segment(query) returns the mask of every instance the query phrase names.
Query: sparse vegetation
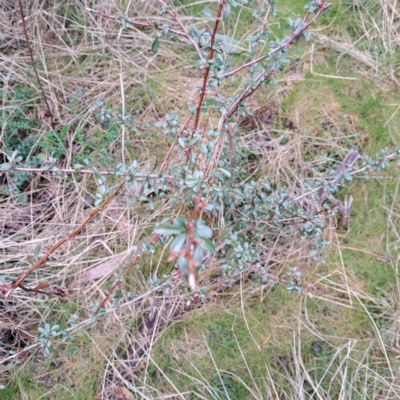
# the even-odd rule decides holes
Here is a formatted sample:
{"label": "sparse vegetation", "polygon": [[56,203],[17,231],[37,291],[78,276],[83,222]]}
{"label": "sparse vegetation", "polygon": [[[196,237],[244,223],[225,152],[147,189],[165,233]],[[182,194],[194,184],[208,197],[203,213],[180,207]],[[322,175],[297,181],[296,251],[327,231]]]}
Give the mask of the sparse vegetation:
{"label": "sparse vegetation", "polygon": [[[399,200],[399,38],[400,10],[396,1],[347,2],[297,1],[210,1],[84,2],[69,0],[59,4],[49,1],[24,4],[26,32],[17,5],[7,0],[1,6],[1,64],[0,165],[1,280],[0,289],[0,398],[64,399],[121,398],[247,399],[251,398],[358,399],[399,398],[398,304]],[[28,59],[31,49],[40,79],[40,84]]]}

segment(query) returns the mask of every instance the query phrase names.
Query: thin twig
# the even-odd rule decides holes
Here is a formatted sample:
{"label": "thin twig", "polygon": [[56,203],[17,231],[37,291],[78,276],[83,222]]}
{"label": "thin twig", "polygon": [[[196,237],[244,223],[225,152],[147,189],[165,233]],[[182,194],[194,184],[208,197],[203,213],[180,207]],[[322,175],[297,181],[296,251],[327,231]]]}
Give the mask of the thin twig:
{"label": "thin twig", "polygon": [[181,129],[179,133],[175,138],[174,141],[170,147],[160,168],[160,172],[162,173],[168,166],[169,159],[173,150],[182,134],[185,129],[190,121],[192,117],[192,115],[190,115],[186,120]]}
{"label": "thin twig", "polygon": [[46,262],[52,253],[69,240],[74,238],[83,228],[95,215],[103,210],[116,195],[125,183],[125,179],[118,185],[117,189],[106,198],[101,205],[92,210],[89,214],[77,228],[71,232],[70,232],[68,236],[60,240],[54,245],[50,249],[43,257],[30,267],[27,271],[23,272],[12,286],[12,288],[6,293],[5,297],[8,297],[29,275],[35,270]]}
{"label": "thin twig", "polygon": [[[287,39],[285,43],[279,46],[272,50],[267,54],[263,56],[257,58],[247,63],[242,65],[234,70],[233,70],[222,75],[222,77],[228,77],[234,75],[242,70],[250,67],[269,57],[279,51],[285,48],[289,48],[297,38],[299,38],[302,33],[310,27],[310,25],[314,23],[324,11],[330,7],[330,3],[325,6],[320,8],[318,12],[314,16],[307,24],[302,27],[301,31],[297,33],[293,33],[291,37]],[[305,14],[308,16],[310,13]]]}
{"label": "thin twig", "polygon": [[[196,109],[195,121],[193,126],[192,133],[192,138],[198,127],[202,105],[206,93],[206,89],[210,70],[210,67],[207,63],[204,68],[204,73],[203,82],[198,103]],[[209,54],[208,61],[212,61],[214,54],[214,48],[215,38],[219,23],[221,19],[222,12],[225,2],[224,0],[220,0],[216,18],[215,17],[215,22],[213,30],[211,35],[210,46],[210,50]],[[189,159],[190,153],[189,151],[187,159]]]}
{"label": "thin twig", "polygon": [[[112,308],[105,310],[105,314],[109,314],[113,312],[117,311],[133,304],[141,300],[155,292],[156,292],[162,288],[161,285],[152,289],[141,295],[140,295],[129,301]],[[40,341],[31,345],[8,357],[4,358],[0,360],[0,365],[6,363],[6,362],[19,357],[24,353],[35,348],[44,346]],[[93,322],[93,316],[69,328],[65,329],[65,332],[70,333],[74,333],[79,329]]]}
{"label": "thin twig", "polygon": [[[189,34],[186,29],[186,28],[178,16],[176,12],[172,12],[171,10],[167,10],[168,14],[170,14],[180,26],[184,32],[185,38],[190,41],[190,42],[194,47],[198,55],[200,60],[204,62],[205,61],[200,49],[198,45],[194,40]],[[162,0],[158,0],[163,6],[167,6],[167,4]]]}
{"label": "thin twig", "polygon": [[[322,185],[313,189],[308,192],[302,194],[294,199],[294,202],[296,202],[324,188],[323,187]],[[358,169],[354,170],[350,172],[350,175],[356,175],[367,170],[372,167],[370,165],[366,165]],[[384,157],[389,160],[398,158],[398,154],[395,152]],[[338,182],[338,179],[333,179],[332,182],[334,183]]]}
{"label": "thin twig", "polygon": [[[97,10],[92,9],[87,6],[85,8],[86,10],[104,17],[104,18],[113,20],[118,21],[122,21],[120,17],[110,15]],[[156,28],[155,25],[148,22],[145,22],[147,23],[130,20],[128,21],[123,21],[130,25],[147,28],[157,29]],[[179,30],[169,29],[168,32],[178,36],[180,36],[186,39],[188,39],[186,33],[178,31]],[[158,30],[163,32],[164,28],[160,26],[160,27],[157,28]]]}
{"label": "thin twig", "polygon": [[[28,173],[49,173],[53,172],[58,173],[65,173],[67,174],[72,173],[76,173],[92,175],[111,176],[123,177],[127,175],[118,172],[106,171],[96,171],[88,169],[66,168],[57,168],[56,172],[50,169],[22,167],[14,167],[14,166],[10,169],[6,168],[0,169],[0,173],[4,172],[15,171],[23,172]],[[149,174],[143,175],[143,173],[139,173],[136,175],[131,175],[132,179],[139,181],[146,180],[149,178],[154,179],[160,178],[160,174]],[[169,182],[174,182],[177,180],[169,175],[166,175],[162,178]]]}
{"label": "thin twig", "polygon": [[38,85],[40,89],[42,97],[46,105],[47,109],[51,122],[52,127],[54,130],[55,124],[52,113],[50,109],[49,103],[40,79],[36,66],[33,54],[33,51],[30,42],[26,26],[25,19],[21,2],[21,0],[18,0],[22,22],[23,27],[26,40],[29,53],[34,71]]}
{"label": "thin twig", "polygon": [[254,86],[252,85],[248,85],[243,91],[236,101],[233,103],[228,112],[228,118],[231,117],[236,110],[240,103],[241,103],[246,99],[252,95],[265,81],[273,75],[277,73],[277,70],[273,70],[268,73],[263,73],[258,75],[254,80],[255,82],[259,82]]}
{"label": "thin twig", "polygon": [[[94,313],[95,315],[102,309],[104,305],[109,299],[114,291],[120,283],[122,279],[117,279],[115,283],[114,283],[106,296],[100,303],[97,307]],[[120,277],[123,278],[127,275],[130,270],[136,265],[139,260],[144,254],[147,250],[145,249],[138,254],[137,254],[127,267],[126,267],[124,271],[121,275]],[[159,234],[153,234],[149,241],[147,242],[149,245],[154,243],[160,236]]]}
{"label": "thin twig", "polygon": [[348,246],[338,245],[334,243],[330,243],[330,244],[339,249],[341,249],[353,251],[358,252],[372,256],[376,258],[381,261],[388,262],[388,258],[379,254],[363,249],[352,247]]}
{"label": "thin twig", "polygon": [[[256,78],[256,82],[260,81],[255,87],[250,85],[244,89],[242,93],[238,98],[232,105],[227,113],[225,110],[222,114],[218,124],[217,131],[222,133],[223,126],[227,119],[233,115],[240,103],[250,96],[261,86],[263,82],[271,76],[276,73],[274,70],[270,72],[265,74],[265,79],[261,81],[261,77]],[[225,142],[226,136],[226,131],[224,131],[224,136],[223,134],[222,141],[219,136],[214,147],[213,154],[208,165],[206,166],[204,176],[205,180],[207,178],[213,166],[218,165],[219,160],[222,154],[223,146]],[[208,180],[212,179],[210,176]]]}
{"label": "thin twig", "polygon": [[272,1],[269,1],[268,4],[267,10],[262,23],[260,34],[261,35],[263,34],[266,28],[267,23],[272,6]]}

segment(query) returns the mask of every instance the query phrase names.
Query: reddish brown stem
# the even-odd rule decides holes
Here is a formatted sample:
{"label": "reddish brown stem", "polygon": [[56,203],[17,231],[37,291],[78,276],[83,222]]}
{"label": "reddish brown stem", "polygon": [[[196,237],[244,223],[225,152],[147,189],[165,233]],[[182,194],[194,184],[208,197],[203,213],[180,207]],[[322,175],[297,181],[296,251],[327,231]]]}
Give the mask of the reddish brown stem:
{"label": "reddish brown stem", "polygon": [[[196,110],[195,120],[192,132],[192,138],[198,127],[200,116],[202,103],[203,103],[206,91],[210,69],[209,65],[207,65],[203,68],[205,68],[202,87],[198,103]],[[209,54],[208,61],[212,61],[214,54],[214,50],[215,38],[220,20],[222,12],[225,2],[224,0],[220,0],[216,18],[213,30],[211,34],[210,50]]]}
{"label": "reddish brown stem", "polygon": [[69,240],[75,237],[92,218],[98,213],[103,210],[116,195],[126,182],[122,181],[118,186],[117,189],[106,198],[103,203],[91,211],[81,224],[74,230],[70,232],[68,236],[60,240],[54,245],[50,249],[43,257],[34,264],[26,271],[22,273],[14,284],[10,291],[6,295],[7,298],[32,272],[42,265],[46,263],[51,254],[52,254],[61,246]]}
{"label": "reddish brown stem", "polygon": [[[175,13],[170,10],[167,10],[168,14],[170,14],[180,26],[184,32],[184,34],[187,40],[189,40],[194,47],[200,59],[200,60],[204,61],[204,58],[198,45],[197,44],[189,34],[186,29],[186,28],[175,12]],[[162,0],[158,0],[162,5],[167,6],[167,4]]]}
{"label": "reddish brown stem", "polygon": [[[277,73],[274,69],[270,72],[265,74],[260,74],[257,78],[256,76],[255,82],[261,81],[255,86],[249,85],[244,89],[242,93],[234,103],[233,103],[228,112],[228,117],[231,117],[236,110],[240,103],[241,103],[246,99],[252,95],[265,81],[265,80],[269,78],[273,75]],[[263,81],[261,78],[264,77]]]}
{"label": "reddish brown stem", "polygon": [[270,12],[271,11],[272,3],[273,2],[269,1],[266,13],[264,17],[261,29],[261,34],[263,34],[266,28],[267,23]]}
{"label": "reddish brown stem", "polygon": [[194,232],[195,222],[197,218],[199,212],[202,208],[202,202],[201,198],[202,194],[202,191],[200,191],[197,196],[195,200],[195,206],[187,223],[187,240],[183,254],[188,263],[188,282],[190,287],[192,291],[196,291],[196,268],[199,264],[198,261],[194,260],[191,253],[192,247],[195,243]]}
{"label": "reddish brown stem", "polygon": [[[228,77],[234,75],[242,70],[250,67],[269,57],[284,48],[289,48],[293,43],[304,31],[308,29],[311,24],[315,22],[324,11],[330,7],[330,4],[328,4],[324,7],[321,7],[311,20],[303,27],[299,33],[293,33],[292,35],[283,45],[279,46],[272,50],[267,54],[251,61],[233,70],[222,75],[222,77]],[[305,14],[308,18],[309,13]]]}
{"label": "reddish brown stem", "polygon": [[[112,294],[115,290],[121,281],[122,280],[118,279],[114,283],[104,299],[103,299],[97,307],[94,314],[96,314],[102,309],[104,305],[110,298]],[[126,267],[124,271],[121,275],[121,278],[126,276],[131,269],[135,266],[141,257],[142,257],[146,250],[143,250],[143,251],[136,255],[131,263]],[[146,243],[150,244],[153,244],[160,236],[159,234],[153,234],[152,238]]]}
{"label": "reddish brown stem", "polygon": [[[273,70],[268,73],[261,73],[255,78],[255,82],[261,81],[256,86],[249,85],[244,89],[242,93],[230,108],[227,114],[219,124],[222,127],[225,120],[233,115],[240,103],[250,96],[261,86],[263,82],[277,72]],[[321,8],[311,20],[310,22],[305,25],[299,33],[293,35],[281,46],[273,50],[268,54],[242,66],[235,70],[223,75],[225,77],[235,74],[245,68],[255,64],[285,47],[290,47],[294,40],[300,36],[302,32],[306,30],[329,6],[329,4],[326,6]],[[208,79],[209,71],[209,67],[206,67],[202,89],[198,104],[194,128],[192,134],[196,131],[200,113],[201,106],[205,96],[205,90]],[[214,149],[213,155],[210,162],[206,168],[205,176],[208,175],[213,165],[217,165],[219,159],[222,152],[223,141],[218,140]],[[221,14],[224,2],[220,0],[219,18]],[[310,12],[307,12],[303,20],[304,22],[308,17]],[[210,52],[210,60],[213,50],[213,45]],[[217,19],[215,26],[217,26],[219,19],[217,14]],[[213,33],[215,39],[216,30],[214,29]],[[189,151],[187,159],[189,158],[190,153]],[[220,127],[217,131],[221,132]],[[265,79],[261,80],[264,76]]]}
{"label": "reddish brown stem", "polygon": [[160,168],[160,172],[162,173],[168,166],[169,159],[173,150],[177,143],[183,132],[187,126],[192,117],[192,115],[190,115],[185,122],[182,127],[179,133],[175,138],[174,141],[170,147],[166,156]]}

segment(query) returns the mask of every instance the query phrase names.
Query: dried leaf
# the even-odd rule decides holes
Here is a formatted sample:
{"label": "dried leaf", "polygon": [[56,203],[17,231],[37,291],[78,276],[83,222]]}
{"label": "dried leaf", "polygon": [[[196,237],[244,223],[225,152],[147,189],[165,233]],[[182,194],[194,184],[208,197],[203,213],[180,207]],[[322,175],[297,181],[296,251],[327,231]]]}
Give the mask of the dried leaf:
{"label": "dried leaf", "polygon": [[33,289],[36,290],[40,290],[45,289],[49,287],[49,285],[44,283],[42,283],[38,285]]}
{"label": "dried leaf", "polygon": [[84,283],[90,282],[94,280],[100,279],[109,274],[123,262],[126,258],[128,254],[128,250],[124,252],[113,256],[109,258],[105,261],[93,267],[88,270],[80,277],[75,280],[72,285],[74,287],[78,286]]}

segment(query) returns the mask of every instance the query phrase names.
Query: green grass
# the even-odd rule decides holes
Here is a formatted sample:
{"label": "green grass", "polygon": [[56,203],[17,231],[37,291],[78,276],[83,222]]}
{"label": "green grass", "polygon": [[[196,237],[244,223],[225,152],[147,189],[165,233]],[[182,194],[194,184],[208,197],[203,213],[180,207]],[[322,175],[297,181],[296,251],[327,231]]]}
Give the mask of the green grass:
{"label": "green grass", "polygon": [[[74,399],[85,400],[93,397],[97,391],[97,383],[101,376],[101,364],[94,367],[91,360],[93,355],[86,353],[87,345],[83,344],[71,352],[71,346],[67,346],[65,352],[69,359],[69,364],[77,366],[66,374],[65,365],[60,359],[59,355],[53,354],[43,363],[24,368],[23,373],[12,375],[12,385],[8,386],[5,390],[0,391],[0,398],[5,400],[19,398],[23,395],[30,399],[44,399],[48,400],[57,399]],[[91,372],[82,375],[82,370]],[[84,356],[89,357],[85,360]]]}
{"label": "green grass", "polygon": [[[173,398],[238,399],[266,398],[357,399],[399,398],[398,375],[398,351],[393,344],[398,340],[398,273],[396,259],[399,249],[398,167],[394,167],[369,179],[357,178],[337,195],[354,197],[349,227],[335,230],[333,221],[327,238],[333,245],[326,255],[326,264],[299,264],[305,281],[326,286],[325,294],[311,298],[288,294],[283,284],[270,291],[248,282],[213,297],[204,308],[192,311],[157,335],[133,389],[138,388],[150,398],[169,395]],[[159,166],[167,148],[162,138],[156,135],[152,123],[170,111],[185,115],[184,101],[195,98],[192,89],[199,83],[198,76],[187,68],[194,63],[181,43],[173,42],[171,49],[162,38],[159,54],[150,63],[153,31],[124,31],[121,47],[101,48],[100,31],[116,36],[119,28],[101,25],[101,19],[94,23],[81,7],[71,1],[64,7],[57,8],[59,14],[67,17],[66,30],[60,33],[75,56],[50,57],[51,48],[45,51],[52,82],[63,76],[72,78],[54,89],[66,102],[54,135],[38,122],[43,106],[38,92],[26,95],[27,88],[36,86],[21,71],[11,84],[15,90],[2,105],[26,104],[8,118],[0,117],[11,133],[2,142],[16,140],[25,154],[34,144],[22,142],[28,138],[40,138],[36,151],[52,154],[62,160],[72,153],[68,162],[80,162],[88,156],[98,168],[108,168],[120,160],[122,149],[122,128],[113,123],[104,128],[88,109],[99,98],[116,112],[122,111],[119,70],[124,72],[126,113],[139,114],[141,124],[149,123],[143,131],[125,130],[125,158],[144,162],[152,157]],[[337,67],[339,53],[315,42],[311,73],[310,44],[300,42],[305,53],[291,52],[292,67],[304,79],[295,82],[280,100],[281,115],[275,127],[284,130],[283,122],[293,121],[293,132],[287,133],[287,149],[299,139],[300,159],[310,163],[321,174],[335,167],[352,147],[372,156],[382,148],[399,145],[400,114],[396,109],[400,92],[391,79],[399,49],[388,51],[384,48],[393,41],[386,31],[380,30],[356,43],[353,47],[379,60],[379,69],[374,71],[347,53],[341,56]],[[75,343],[54,343],[54,351],[46,361],[38,354],[24,358],[23,363],[8,372],[5,389],[0,390],[0,399],[90,399],[98,396],[118,358],[115,354],[133,342],[126,331],[138,326],[151,307],[146,298],[143,303],[113,314],[93,328],[77,334]],[[134,243],[118,236],[118,225],[106,216],[88,227],[83,236],[40,271],[50,283],[57,273],[57,282],[64,284],[70,272],[112,253],[117,254]],[[94,177],[69,181],[63,190],[44,198],[49,209],[55,209],[60,218],[29,232],[17,232],[13,258],[4,268],[14,267],[16,259],[29,263],[37,237],[49,244],[66,220],[72,227],[86,215],[76,202],[63,209],[54,199],[65,198],[83,185],[91,192],[98,190]],[[114,281],[112,277],[107,283],[76,288],[65,302],[55,299],[28,302],[35,311],[26,329],[34,340],[39,325],[46,322],[66,328],[72,313],[84,318],[91,315],[90,303],[103,298]],[[355,8],[346,2],[334,2],[331,12],[320,20],[319,27],[330,25],[322,34],[344,43],[353,43],[365,33],[362,22],[369,29],[374,17],[380,17],[380,1],[373,1],[370,8]],[[158,248],[152,257],[140,260],[142,269],[130,273],[120,290],[140,294],[148,289],[147,280],[154,272],[160,257],[159,276],[171,271],[171,264],[165,262],[168,252]],[[222,26],[223,33],[241,39],[258,25],[247,8],[237,8]],[[147,237],[160,217],[144,203],[129,208],[131,222],[138,223],[137,239]],[[287,27],[286,18],[301,15],[307,1],[277,2],[280,12],[270,25],[274,35],[281,35]],[[203,8],[208,7],[215,11],[217,3],[181,1],[187,21],[201,28],[205,22],[189,18],[203,18]],[[273,88],[257,96],[256,105],[266,105],[273,94]],[[49,183],[58,188],[63,181],[56,178]],[[243,56],[235,56],[235,63],[241,63]],[[22,319],[16,312],[15,325]],[[63,49],[65,44],[58,42],[57,49]],[[156,211],[162,205],[155,199]],[[81,42],[83,50],[73,47]],[[376,259],[375,254],[391,261]],[[30,185],[29,178],[20,185]],[[126,1],[117,5],[123,10]],[[384,29],[379,18],[378,29]],[[357,79],[337,79],[331,76]],[[18,127],[17,121],[27,123]]]}
{"label": "green grass", "polygon": [[[162,338],[153,349],[152,360],[159,368],[152,367],[149,372],[154,387],[168,387],[164,374],[179,388],[204,391],[195,380],[200,380],[204,385],[212,387],[218,374],[230,377],[229,392],[230,398],[253,398],[245,386],[249,387],[256,393],[258,389],[262,394],[260,398],[268,397],[265,388],[271,384],[266,377],[266,368],[273,374],[273,381],[280,391],[294,394],[296,389],[285,379],[296,379],[296,370],[303,369],[313,375],[314,382],[321,380],[321,388],[332,398],[337,398],[343,387],[340,379],[333,379],[333,385],[330,381],[335,371],[341,370],[341,363],[345,360],[349,374],[359,373],[356,369],[357,361],[369,351],[370,341],[374,336],[372,323],[362,309],[348,309],[324,304],[318,300],[308,300],[305,309],[300,299],[295,300],[291,297],[282,298],[282,289],[278,289],[262,302],[259,298],[248,298],[245,304],[246,320],[240,310],[234,308],[229,311],[217,309],[203,316],[194,316],[190,320],[171,327],[164,333]],[[299,323],[299,319],[306,323],[303,313],[307,309],[307,320],[313,323],[313,332],[308,331]],[[354,341],[350,354],[352,359],[348,359],[347,345]],[[299,358],[304,364],[303,368],[298,366]]]}
{"label": "green grass", "polygon": [[[387,179],[358,180],[346,192],[354,197],[350,226],[342,245],[356,250],[341,250],[341,257],[333,249],[326,263],[307,278],[333,275],[333,279],[344,291],[327,291],[334,299],[333,303],[312,299],[306,302],[286,296],[283,288],[278,288],[269,294],[266,301],[261,301],[262,296],[245,300],[246,322],[241,312],[231,304],[227,310],[217,308],[213,312],[195,317],[168,329],[153,350],[153,360],[164,373],[153,367],[154,386],[161,385],[171,389],[165,379],[164,374],[179,388],[205,393],[218,387],[222,398],[252,398],[245,385],[253,390],[260,389],[262,398],[266,398],[266,365],[273,375],[269,390],[274,384],[282,395],[292,399],[296,390],[296,371],[308,371],[314,383],[320,382],[319,392],[333,399],[347,393],[347,398],[376,398],[376,383],[385,392],[397,397],[382,377],[388,374],[386,361],[381,350],[381,334],[377,335],[374,324],[384,329],[391,323],[391,310],[388,306],[396,292],[397,274],[390,264],[358,251],[363,249],[386,256],[396,238],[389,226],[390,214],[387,210],[393,204],[399,181],[396,168]],[[305,139],[305,150],[314,155],[316,150],[323,156],[340,161],[351,146],[373,155],[382,147],[398,145],[398,135],[388,135],[388,120],[395,132],[400,130],[400,121],[398,113],[391,118],[398,93],[387,90],[380,80],[366,79],[363,74],[364,66],[345,56],[341,65],[340,76],[354,77],[358,80],[331,79],[314,75],[304,66],[304,81],[296,84],[282,105],[286,118],[293,121],[297,116],[301,130],[308,130],[310,139]],[[335,5],[327,20],[333,21],[330,31],[354,25],[354,16],[349,8]],[[314,63],[314,73],[335,76],[337,53],[325,50]],[[371,300],[364,300],[368,315],[358,302],[359,293],[365,293]],[[391,361],[395,355],[384,337],[384,345]],[[341,263],[347,272],[349,281],[345,282],[343,275],[333,272],[342,268]],[[294,351],[301,356],[304,365],[299,367],[293,357]],[[343,372],[353,377],[350,381],[337,379]],[[361,372],[359,363],[364,363],[373,373]],[[302,390],[310,394],[315,391],[308,382]],[[262,349],[254,344],[254,336]],[[224,389],[220,379],[227,383]],[[313,147],[307,147],[307,142],[311,142]],[[348,296],[346,290],[356,295]],[[326,146],[328,139],[331,147]]]}

